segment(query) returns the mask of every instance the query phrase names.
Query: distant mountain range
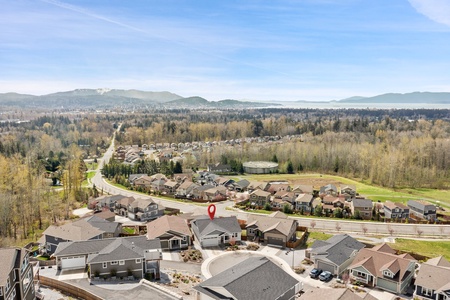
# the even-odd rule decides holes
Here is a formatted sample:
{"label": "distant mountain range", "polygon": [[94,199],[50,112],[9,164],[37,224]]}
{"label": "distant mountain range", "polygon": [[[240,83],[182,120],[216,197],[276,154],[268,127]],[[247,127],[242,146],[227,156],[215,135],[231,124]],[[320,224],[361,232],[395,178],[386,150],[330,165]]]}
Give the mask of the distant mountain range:
{"label": "distant mountain range", "polygon": [[280,106],[282,104],[232,100],[210,101],[200,97],[192,97],[184,98],[176,94],[168,92],[151,92],[135,90],[99,89],[77,89],[72,91],[60,92],[46,95],[38,96],[14,93],[0,93],[0,106],[4,106],[28,108],[39,108],[62,109],[77,108],[81,109],[86,108],[91,108],[95,109],[102,108],[141,108],[145,107],[162,108],[242,108],[276,106]]}
{"label": "distant mountain range", "polygon": [[[13,93],[0,93],[0,106],[7,107],[35,108],[50,109],[80,109],[125,108],[129,109],[146,108],[217,108],[225,109],[267,107],[280,106],[289,102],[273,100],[269,102],[241,101],[229,99],[218,101],[209,101],[199,96],[189,97],[185,98],[176,94],[168,92],[153,92],[134,90],[102,89],[77,89],[72,91],[60,92],[41,96]],[[357,96],[339,100],[317,102],[304,100],[291,102],[289,103],[337,103],[401,103],[450,104],[450,93],[444,92],[437,93],[433,92],[415,92],[402,94],[396,93],[391,93],[370,97],[363,97]]]}

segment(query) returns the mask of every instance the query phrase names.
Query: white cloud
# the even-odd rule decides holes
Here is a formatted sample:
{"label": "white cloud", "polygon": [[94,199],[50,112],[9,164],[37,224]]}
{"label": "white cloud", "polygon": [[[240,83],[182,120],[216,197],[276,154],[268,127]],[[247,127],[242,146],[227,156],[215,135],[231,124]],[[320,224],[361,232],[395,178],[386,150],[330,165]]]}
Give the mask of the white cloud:
{"label": "white cloud", "polygon": [[434,21],[445,25],[450,26],[450,1],[446,0],[409,0],[410,4],[414,7],[416,11],[422,14],[428,18]]}

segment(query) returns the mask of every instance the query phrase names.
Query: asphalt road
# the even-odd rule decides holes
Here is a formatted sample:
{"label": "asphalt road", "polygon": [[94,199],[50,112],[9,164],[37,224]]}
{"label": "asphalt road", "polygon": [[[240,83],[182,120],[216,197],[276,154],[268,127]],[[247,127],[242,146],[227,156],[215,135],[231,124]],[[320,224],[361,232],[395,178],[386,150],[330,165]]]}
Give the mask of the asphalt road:
{"label": "asphalt road", "polygon": [[[446,238],[450,237],[450,225],[420,224],[408,224],[369,222],[340,220],[319,218],[291,217],[297,219],[300,226],[331,232],[344,233],[348,232],[362,234],[389,235],[397,237],[402,236],[406,236]],[[120,194],[137,198],[150,198],[149,196],[116,187],[107,183],[101,175],[100,170],[111,158],[114,152],[114,136],[111,144],[101,160],[96,175],[92,178],[92,182],[100,189],[109,194]],[[152,196],[151,198],[165,206],[179,209],[183,212],[202,211],[207,215],[207,207],[179,201],[173,201]],[[221,203],[216,203],[216,216],[235,216],[239,219],[247,220],[248,212],[234,210],[227,208],[233,206],[233,201],[226,201]]]}

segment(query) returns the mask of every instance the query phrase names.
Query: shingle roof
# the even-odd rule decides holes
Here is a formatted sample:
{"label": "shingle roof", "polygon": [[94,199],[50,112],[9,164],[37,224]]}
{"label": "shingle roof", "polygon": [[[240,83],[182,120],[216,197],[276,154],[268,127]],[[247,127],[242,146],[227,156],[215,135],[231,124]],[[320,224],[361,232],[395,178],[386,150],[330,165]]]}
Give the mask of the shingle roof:
{"label": "shingle roof", "polygon": [[[274,263],[265,257],[252,257],[214,276],[194,287],[198,291],[214,299],[229,299],[230,293],[234,299],[256,300],[267,299],[277,299],[298,284],[298,281],[287,273]],[[276,280],[261,280],[264,278],[276,278]]]}
{"label": "shingle roof", "polygon": [[109,233],[114,233],[120,225],[120,223],[116,222],[111,222],[106,220],[102,218],[100,218],[95,215],[85,218],[87,222],[96,228],[102,231]]}
{"label": "shingle roof", "polygon": [[151,199],[147,199],[139,198],[141,199],[137,199],[130,204],[131,207],[134,208],[139,208],[144,209],[150,205],[155,204],[155,202]]}
{"label": "shingle roof", "polygon": [[12,269],[14,268],[18,250],[17,248],[2,248],[4,249],[0,249],[0,286],[5,286],[7,281],[7,279]]}
{"label": "shingle roof", "polygon": [[367,294],[364,296],[358,294],[349,289],[343,288],[335,288],[331,289],[319,288],[308,289],[300,298],[302,300],[315,300],[319,299],[336,300],[375,300],[377,299],[369,294]]}
{"label": "shingle roof", "polygon": [[386,201],[384,204],[384,206],[392,210],[396,208],[399,208],[403,210],[408,209],[410,209],[407,206],[402,203],[398,202],[394,202],[396,203],[390,201]]}
{"label": "shingle roof", "polygon": [[185,219],[177,216],[172,216],[166,215],[148,223],[147,224],[147,238],[151,239],[159,237],[169,231],[173,231],[179,233],[183,235],[190,236],[191,234],[189,227]]}
{"label": "shingle roof", "polygon": [[441,256],[431,259],[421,265],[415,283],[416,285],[432,289],[436,291],[441,291],[450,290],[449,282],[450,274],[450,263],[446,259]]}
{"label": "shingle roof", "polygon": [[296,220],[292,219],[288,219],[287,217],[282,217],[287,215],[283,214],[284,215],[274,215],[272,214],[268,216],[260,215],[249,215],[247,221],[247,227],[251,226],[256,225],[261,232],[267,232],[275,229],[287,237],[291,231],[292,226],[296,226]]}
{"label": "shingle roof", "polygon": [[267,197],[271,195],[270,193],[259,189],[258,189],[254,191],[249,195],[254,195],[258,196]]}
{"label": "shingle roof", "polygon": [[144,253],[144,250],[153,249],[161,249],[160,239],[155,239],[149,240],[144,236],[136,236],[132,237],[115,238],[107,239],[86,241],[66,242],[60,243],[55,251],[54,256],[63,256],[80,255],[84,254],[88,255],[88,263],[105,261],[130,259],[143,257]]}
{"label": "shingle roof", "polygon": [[313,198],[314,197],[310,194],[302,193],[303,194],[299,194],[297,198],[296,197],[295,202],[306,203],[311,203],[311,202]]}
{"label": "shingle roof", "polygon": [[59,226],[51,225],[44,231],[43,235],[46,235],[59,238],[66,240],[73,241],[88,240],[103,234],[105,232],[95,227],[89,223],[84,219],[79,220],[71,223],[67,223],[63,225]]}
{"label": "shingle roof", "polygon": [[233,233],[242,231],[235,216],[228,217],[214,218],[212,221],[209,217],[205,216],[196,219],[191,223],[198,228],[198,232],[201,237],[207,235],[212,232],[216,230],[229,233]]}
{"label": "shingle roof", "polygon": [[364,244],[361,243],[347,234],[343,234],[339,235],[335,235],[327,240],[320,243],[314,243],[311,247],[311,253],[319,256],[323,259],[325,259],[339,266],[350,258],[354,252],[364,248]]}
{"label": "shingle roof", "polygon": [[379,277],[383,277],[383,270],[389,269],[390,266],[393,266],[398,272],[392,280],[397,282],[401,282],[409,275],[408,268],[411,262],[415,261],[393,254],[385,252],[381,252],[375,248],[369,249],[365,248],[360,250],[351,266],[348,268],[352,269],[357,267],[362,266],[374,276]]}
{"label": "shingle roof", "polygon": [[357,198],[352,201],[353,208],[354,207],[372,207],[373,205],[373,204],[372,200],[368,199],[363,199]]}

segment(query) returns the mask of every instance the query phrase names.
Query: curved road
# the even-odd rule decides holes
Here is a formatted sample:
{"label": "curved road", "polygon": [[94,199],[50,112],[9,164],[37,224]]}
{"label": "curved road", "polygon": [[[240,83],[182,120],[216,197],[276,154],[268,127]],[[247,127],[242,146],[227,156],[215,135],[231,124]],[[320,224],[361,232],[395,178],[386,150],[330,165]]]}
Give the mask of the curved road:
{"label": "curved road", "polygon": [[[450,225],[420,224],[407,224],[355,221],[315,218],[293,217],[298,221],[299,225],[317,230],[337,232],[353,232],[365,234],[376,234],[389,235],[398,237],[403,235],[420,237],[427,236],[446,238],[450,235]],[[116,187],[105,182],[100,172],[103,165],[109,161],[114,152],[114,145],[115,135],[114,133],[110,146],[101,160],[92,181],[98,188],[109,194],[119,194],[141,198],[150,198],[149,196]],[[192,203],[185,203],[178,201],[172,201],[152,196],[151,198],[165,206],[179,209],[183,212],[189,212],[203,210],[206,215],[208,207],[196,205]],[[249,213],[227,208],[233,206],[233,201],[225,201],[220,203],[216,203],[217,208],[216,213],[217,216],[235,216],[240,219],[246,220]]]}

